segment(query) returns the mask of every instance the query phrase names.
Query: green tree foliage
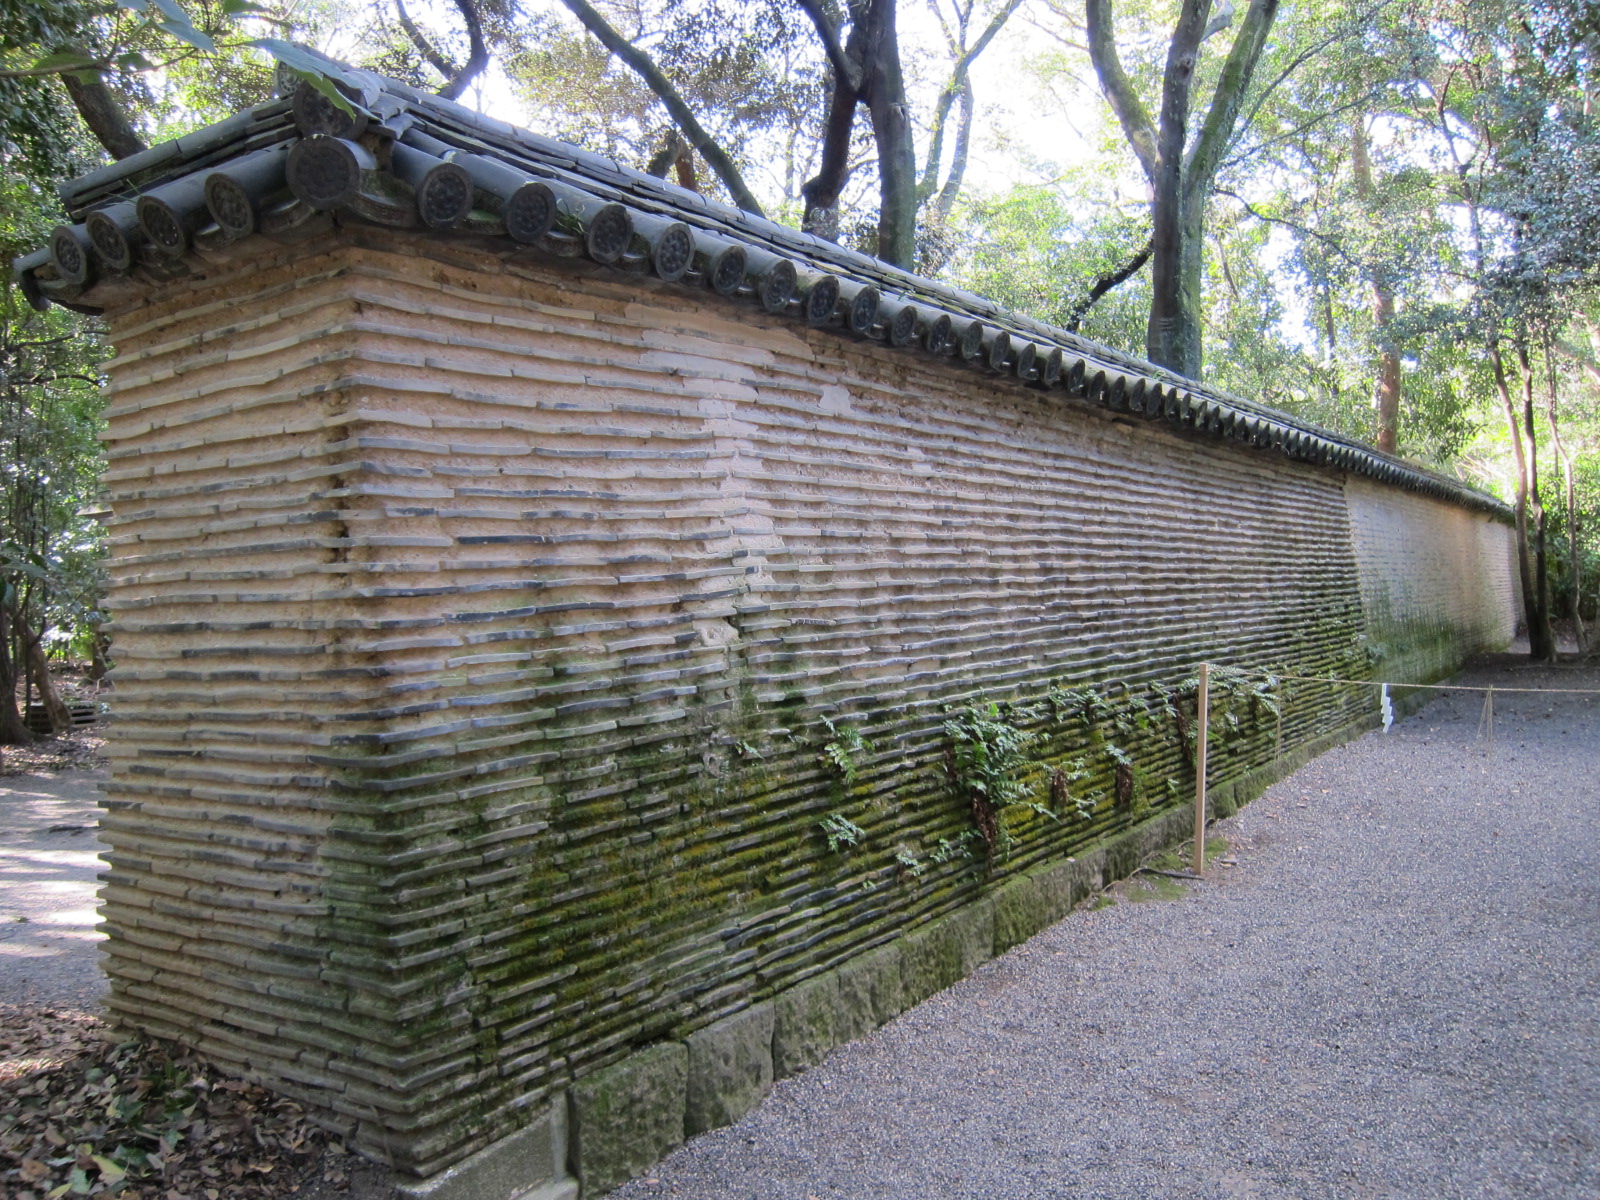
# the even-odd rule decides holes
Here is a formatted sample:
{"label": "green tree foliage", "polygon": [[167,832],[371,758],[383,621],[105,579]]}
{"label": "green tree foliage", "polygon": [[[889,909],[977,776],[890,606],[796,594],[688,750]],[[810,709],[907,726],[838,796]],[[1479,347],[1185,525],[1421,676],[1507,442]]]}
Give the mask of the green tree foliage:
{"label": "green tree foliage", "polygon": [[1021,185],[995,197],[970,197],[956,210],[960,249],[950,264],[962,286],[1030,316],[1059,325],[1130,353],[1142,350],[1149,298],[1147,279],[1136,278],[1112,289],[1092,305],[1088,300],[1098,282],[1122,269],[1128,248],[1148,239],[1148,222],[1141,205],[1124,205],[1098,188],[1092,171],[1083,171],[1051,185]]}
{"label": "green tree foliage", "polygon": [[[821,56],[808,46],[809,32],[796,10],[772,4],[738,4],[723,0],[668,0],[663,4],[583,4],[580,8],[655,74],[654,86],[587,31],[577,17],[545,10],[502,25],[497,32],[504,70],[519,93],[555,135],[663,175],[673,171],[678,182],[697,189],[715,182],[701,177],[707,161],[734,201],[762,210],[752,191],[779,203],[797,200],[824,95]],[[685,124],[660,97],[661,88],[668,88],[700,133],[686,137]],[[726,155],[727,168],[717,169],[717,156]]]}
{"label": "green tree foliage", "polygon": [[[1582,315],[1593,305],[1600,252],[1600,158],[1594,122],[1593,54],[1600,37],[1593,6],[1573,0],[1433,0],[1426,4],[1328,0],[1283,9],[1262,52],[1233,140],[1219,163],[1205,221],[1198,307],[1212,382],[1501,490],[1520,512],[1524,592],[1536,654],[1553,652],[1545,616],[1584,592],[1585,481],[1596,450],[1593,396],[1599,380]],[[1069,171],[1036,163],[1046,182],[969,200],[961,209],[970,248],[952,264],[963,284],[1124,349],[1139,349],[1137,325],[1154,300],[1140,251],[1148,235],[1155,191],[1142,191],[1125,135],[1139,124],[1108,102],[1097,123],[1085,118],[1087,46],[1066,36],[1031,65],[1042,79],[1071,98],[1067,107],[1088,151]],[[1113,102],[1160,92],[1178,4],[1128,2],[1115,9],[1116,45],[1128,84]],[[1191,90],[1212,88],[1220,66],[1202,38]],[[1064,3],[1052,11],[1068,28],[1082,19]]]}
{"label": "green tree foliage", "polygon": [[[1184,295],[1203,337],[1210,381],[1499,489],[1521,512],[1525,598],[1542,654],[1541,617],[1592,596],[1599,374],[1600,144],[1594,125],[1594,53],[1600,29],[1589,0],[1313,0],[1292,6],[1141,0],[1093,3],[1127,85],[1106,88],[1086,38],[1089,10],[1072,0],[932,0],[934,42],[901,46],[910,8],[884,0],[576,0],[535,8],[501,0],[430,4],[200,0],[41,0],[0,10],[0,126],[6,175],[0,215],[16,248],[32,247],[57,218],[53,184],[131,146],[179,134],[267,96],[276,66],[262,44],[313,76],[315,65],[283,42],[327,38],[362,64],[465,99],[487,63],[528,108],[521,118],[549,132],[823,234],[918,265],[1017,309],[1128,351],[1149,350],[1162,194],[1160,138],[1179,148]],[[94,423],[68,376],[92,376],[100,352],[92,324],[64,313],[33,314],[7,295],[8,444],[71,496],[44,527],[42,569],[78,536],[61,514],[83,508],[80,432]],[[983,97],[970,68],[1013,12],[1032,21],[1032,59],[1007,66],[1066,97],[1062,121],[1083,139],[1012,141],[1019,182],[972,189],[966,174]],[[1188,121],[1167,121],[1176,27],[1195,17]],[[66,621],[59,580],[22,614],[30,629]],[[1260,41],[1253,70],[1229,81],[1245,34]]]}
{"label": "green tree foliage", "polygon": [[[98,441],[103,406],[97,371],[105,353],[95,328],[78,315],[54,306],[41,314],[26,304],[19,289],[8,285],[0,299],[0,743],[30,740],[15,702],[17,684],[29,673],[55,727],[64,726],[67,718],[43,665],[48,639],[92,632],[99,618],[101,535],[95,520],[84,513],[97,498],[101,462]],[[0,251],[7,259],[47,237],[54,203],[47,181],[28,169],[34,159],[0,151]]]}

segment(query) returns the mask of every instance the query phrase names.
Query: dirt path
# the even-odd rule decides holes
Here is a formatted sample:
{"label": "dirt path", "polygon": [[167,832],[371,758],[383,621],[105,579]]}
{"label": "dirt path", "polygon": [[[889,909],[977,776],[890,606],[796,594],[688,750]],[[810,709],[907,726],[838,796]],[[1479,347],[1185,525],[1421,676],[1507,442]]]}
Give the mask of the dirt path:
{"label": "dirt path", "polygon": [[95,1012],[106,989],[95,948],[102,937],[98,930],[97,872],[104,868],[98,857],[103,848],[96,835],[100,772],[80,769],[58,773],[0,776],[0,1003],[52,1005]]}
{"label": "dirt path", "polygon": [[[736,1126],[703,1136],[615,1196],[741,1200],[1233,1197],[1596,1197],[1600,1188],[1600,697],[1497,696],[1495,754],[1476,738],[1482,697],[1450,694],[1416,716],[1316,760],[1225,825],[1236,863],[1174,901],[1125,902],[1073,916],[802,1076],[779,1084],[768,1101]],[[1600,672],[1507,670],[1501,664],[1463,682],[1600,688]]]}

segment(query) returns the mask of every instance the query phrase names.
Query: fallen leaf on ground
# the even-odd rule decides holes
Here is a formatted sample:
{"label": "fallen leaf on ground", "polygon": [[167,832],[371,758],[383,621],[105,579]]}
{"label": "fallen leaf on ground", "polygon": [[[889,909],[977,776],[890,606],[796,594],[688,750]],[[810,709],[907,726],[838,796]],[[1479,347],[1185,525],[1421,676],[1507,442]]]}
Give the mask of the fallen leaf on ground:
{"label": "fallen leaf on ground", "polygon": [[[226,1200],[269,1200],[295,1192],[324,1174],[328,1153],[344,1154],[336,1136],[316,1125],[301,1106],[256,1085],[233,1080],[193,1053],[126,1036],[87,1014],[37,1007],[0,1005],[0,1195],[21,1200],[92,1195],[134,1200],[219,1200],[224,1191],[210,1182],[227,1178]],[[336,1171],[335,1187],[348,1186],[345,1173]]]}

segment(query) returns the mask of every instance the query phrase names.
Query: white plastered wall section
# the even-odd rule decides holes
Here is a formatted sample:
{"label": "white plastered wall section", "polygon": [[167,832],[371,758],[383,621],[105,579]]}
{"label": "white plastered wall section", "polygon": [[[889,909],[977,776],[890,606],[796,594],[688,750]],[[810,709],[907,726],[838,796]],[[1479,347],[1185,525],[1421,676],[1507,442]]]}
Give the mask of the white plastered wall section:
{"label": "white plastered wall section", "polygon": [[1352,477],[1345,490],[1374,672],[1378,677],[1427,682],[1450,674],[1471,654],[1503,649],[1513,637],[1520,617],[1520,598],[1515,575],[1514,534],[1511,527],[1484,514]]}

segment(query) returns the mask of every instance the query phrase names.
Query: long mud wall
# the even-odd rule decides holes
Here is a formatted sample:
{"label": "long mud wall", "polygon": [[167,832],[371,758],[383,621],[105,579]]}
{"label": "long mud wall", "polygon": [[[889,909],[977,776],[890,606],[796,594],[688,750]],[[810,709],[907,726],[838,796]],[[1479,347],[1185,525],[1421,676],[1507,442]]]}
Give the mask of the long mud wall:
{"label": "long mud wall", "polygon": [[[1196,663],[1223,664],[1211,781],[1221,799],[1372,718],[1371,688],[1271,688],[1260,671],[1370,679],[1376,663],[1427,676],[1511,636],[1508,530],[1482,515],[1245,448],[1201,441],[1004,380],[753,315],[717,298],[385,234],[344,233],[290,248],[243,242],[197,283],[175,283],[110,319],[116,344],[108,438],[116,695],[105,898],[113,1014],[130,1026],[183,1041],[314,1106],[366,1152],[422,1177],[494,1143],[601,1192],[696,1130],[733,1119],[769,1085],[1061,915],[1088,890],[1182,828],[1194,783],[1187,750]],[[1026,794],[985,838],[948,725],[1027,737]],[[1419,565],[1403,536],[1421,522],[1444,551]]]}

